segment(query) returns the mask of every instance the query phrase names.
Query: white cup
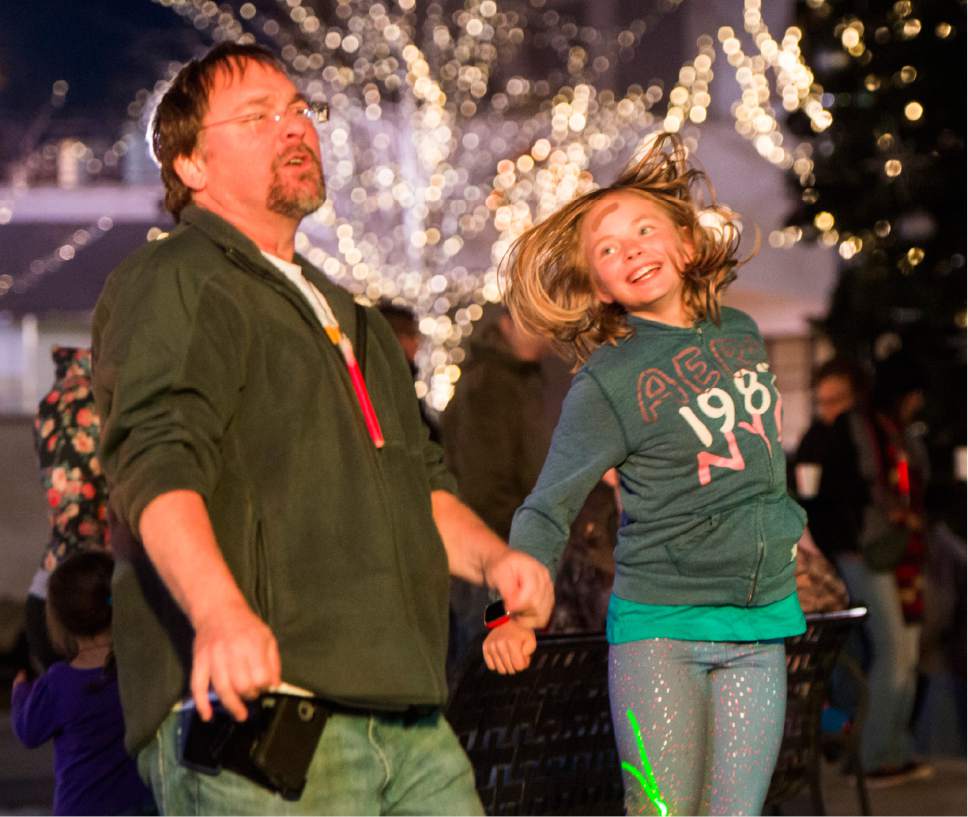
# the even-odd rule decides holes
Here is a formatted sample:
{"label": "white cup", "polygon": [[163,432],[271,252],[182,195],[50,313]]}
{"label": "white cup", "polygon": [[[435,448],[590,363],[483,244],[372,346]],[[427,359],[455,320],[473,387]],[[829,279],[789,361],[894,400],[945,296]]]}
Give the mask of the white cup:
{"label": "white cup", "polygon": [[960,481],[965,482],[968,475],[968,453],[965,446],[959,446],[954,449],[954,474],[956,479]]}
{"label": "white cup", "polygon": [[797,490],[798,494],[801,498],[808,499],[815,497],[818,492],[821,478],[822,466],[816,463],[800,463],[795,466],[795,473]]}

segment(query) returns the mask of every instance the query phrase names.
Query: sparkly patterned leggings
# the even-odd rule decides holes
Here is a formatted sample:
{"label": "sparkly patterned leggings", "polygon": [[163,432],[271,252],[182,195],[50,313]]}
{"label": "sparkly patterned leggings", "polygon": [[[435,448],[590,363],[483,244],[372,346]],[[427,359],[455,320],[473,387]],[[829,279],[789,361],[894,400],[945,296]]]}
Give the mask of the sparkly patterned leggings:
{"label": "sparkly patterned leggings", "polygon": [[609,655],[609,684],[612,718],[620,758],[628,814],[747,815],[760,814],[774,767],[784,727],[786,684],[785,654],[783,643],[740,643],[651,639],[611,645]]}

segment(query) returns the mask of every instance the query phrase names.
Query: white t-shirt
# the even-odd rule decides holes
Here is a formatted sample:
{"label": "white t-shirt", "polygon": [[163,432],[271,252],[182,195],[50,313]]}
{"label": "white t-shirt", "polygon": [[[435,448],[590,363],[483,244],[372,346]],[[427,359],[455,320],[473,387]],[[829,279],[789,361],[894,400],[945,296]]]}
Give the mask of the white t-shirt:
{"label": "white t-shirt", "polygon": [[323,294],[303,275],[302,268],[297,264],[283,260],[265,251],[261,251],[263,256],[285,275],[300,291],[312,309],[324,330],[327,325],[336,325],[335,318],[332,314]]}

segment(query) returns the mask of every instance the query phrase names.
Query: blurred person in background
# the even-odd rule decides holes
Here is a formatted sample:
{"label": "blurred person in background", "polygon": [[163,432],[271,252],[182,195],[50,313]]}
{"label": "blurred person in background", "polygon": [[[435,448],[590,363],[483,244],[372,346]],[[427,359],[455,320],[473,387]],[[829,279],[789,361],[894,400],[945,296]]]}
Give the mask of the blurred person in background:
{"label": "blurred person in background", "polygon": [[47,502],[51,534],[40,565],[33,577],[26,602],[26,633],[34,671],[45,669],[60,658],[50,642],[46,627],[45,610],[47,583],[51,573],[64,559],[76,552],[87,550],[109,550],[110,537],[107,516],[107,485],[97,454],[101,426],[91,386],[91,349],[54,346],[51,353],[55,369],[55,382],[40,401],[33,423],[33,435],[43,488]]}
{"label": "blurred person in background", "polygon": [[865,374],[859,365],[844,357],[836,357],[817,368],[812,379],[815,411],[814,420],[800,441],[794,460],[793,472],[797,496],[808,513],[808,524],[814,542],[829,560],[835,561],[841,553],[857,551],[864,510],[869,501],[870,487],[858,469],[858,443],[866,434],[866,414],[867,388]]}
{"label": "blurred person in background", "polygon": [[[416,380],[417,372],[416,357],[421,341],[418,321],[413,311],[406,307],[386,301],[380,301],[376,306],[378,310],[388,322],[403,351],[412,375]],[[419,400],[419,406],[422,420],[427,428],[433,442],[440,444],[441,440],[439,427],[437,423],[430,415],[423,400]]]}
{"label": "blurred person in background", "polygon": [[[911,726],[917,693],[921,627],[924,611],[925,501],[931,468],[918,420],[924,407],[924,375],[917,363],[900,351],[878,363],[875,369],[868,453],[862,459],[862,468],[869,481],[873,501],[866,511],[860,554],[846,554],[837,564],[853,596],[865,599],[869,608],[877,606],[879,614],[868,619],[873,655],[869,675],[872,713],[862,736],[862,758],[871,786],[888,786],[933,775],[932,766],[914,759]],[[892,702],[880,710],[877,701]]]}
{"label": "blurred person in background", "polygon": [[[469,341],[469,352],[452,398],[440,420],[446,465],[456,478],[461,497],[501,538],[507,538],[514,513],[534,485],[550,443],[552,426],[546,415],[541,360],[550,351],[544,340],[525,333],[515,325],[504,307],[496,306],[489,309]],[[489,600],[488,590],[455,577],[451,579],[451,602],[452,619],[449,662],[452,675],[473,642],[484,630],[482,612]]]}
{"label": "blurred person in background", "polygon": [[38,678],[30,681],[24,671],[15,678],[11,694],[11,718],[14,734],[30,749],[53,740],[55,776],[53,814],[157,814],[152,797],[139,775],[134,761],[124,749],[124,725],[112,648],[111,556],[103,551],[74,551],[50,575],[46,607],[51,638],[61,659]]}
{"label": "blurred person in background", "polygon": [[[455,476],[463,499],[502,537],[509,535],[513,514],[533,488],[550,445],[554,416],[542,362],[551,352],[551,346],[544,338],[525,332],[512,319],[505,306],[490,307],[469,342],[469,354],[451,400],[441,419],[446,462]],[[613,550],[618,527],[617,474],[611,470],[590,494],[574,522],[555,584],[555,606],[547,629],[551,632],[603,630],[614,571]],[[482,612],[488,601],[488,591],[459,579],[451,579],[452,626],[450,664],[453,676],[468,649],[484,631]]]}
{"label": "blurred person in background", "polygon": [[[795,470],[798,496],[808,512],[809,529],[821,550],[833,559],[849,591],[852,603],[866,605],[869,612],[864,628],[870,653],[868,670],[869,712],[861,739],[861,761],[871,787],[885,787],[932,775],[931,767],[914,759],[910,729],[918,677],[920,622],[923,614],[924,498],[929,471],[925,447],[916,433],[915,420],[923,406],[923,378],[915,365],[899,353],[877,364],[868,409],[861,370],[851,362],[836,358],[820,368],[814,378],[817,417],[798,447]],[[804,475],[819,465],[819,480],[805,479]]]}

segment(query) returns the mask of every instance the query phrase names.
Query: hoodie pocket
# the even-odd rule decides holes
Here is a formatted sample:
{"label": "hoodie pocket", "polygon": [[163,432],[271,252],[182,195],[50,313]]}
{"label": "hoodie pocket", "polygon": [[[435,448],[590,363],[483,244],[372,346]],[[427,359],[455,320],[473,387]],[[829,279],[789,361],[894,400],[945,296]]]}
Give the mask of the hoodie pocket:
{"label": "hoodie pocket", "polygon": [[670,560],[680,575],[708,578],[719,577],[748,577],[755,566],[757,558],[755,537],[751,521],[753,517],[752,508],[745,511],[741,509],[711,515],[703,518],[685,532],[667,541],[665,545]]}
{"label": "hoodie pocket", "polygon": [[765,548],[761,571],[762,576],[766,578],[774,577],[786,570],[796,558],[796,546],[802,536],[806,521],[806,512],[791,498],[785,494],[764,501],[761,512],[763,537]]}

